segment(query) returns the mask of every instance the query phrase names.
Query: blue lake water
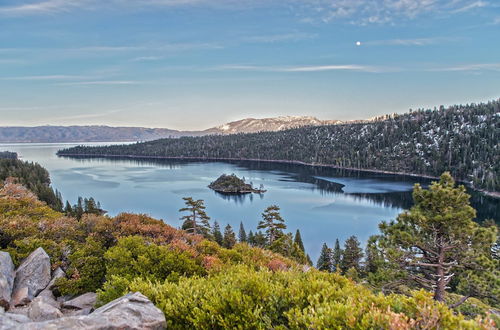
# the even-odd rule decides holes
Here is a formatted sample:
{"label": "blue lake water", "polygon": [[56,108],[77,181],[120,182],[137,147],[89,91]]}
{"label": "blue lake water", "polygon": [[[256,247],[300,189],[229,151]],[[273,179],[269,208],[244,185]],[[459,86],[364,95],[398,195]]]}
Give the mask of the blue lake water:
{"label": "blue lake water", "polygon": [[[63,198],[75,202],[78,196],[96,198],[110,215],[126,212],[144,213],[163,220],[172,226],[180,227],[179,210],[183,205],[182,197],[189,196],[205,200],[208,215],[223,227],[229,222],[237,233],[240,221],[244,223],[246,231],[255,230],[264,209],[273,204],[280,206],[289,231],[300,229],[306,249],[315,262],[324,241],[331,247],[337,238],[342,242],[351,235],[355,235],[364,243],[370,235],[378,233],[378,224],[395,218],[402,210],[411,206],[411,189],[415,183],[429,184],[428,180],[410,177],[368,173],[286,164],[259,162],[217,162],[91,158],[89,159],[56,157],[56,151],[75,144],[0,144],[0,150],[17,151],[22,159],[37,162],[49,170],[53,186],[63,194]],[[233,173],[258,187],[263,184],[267,191],[264,195],[250,194],[239,196],[221,195],[209,189],[207,185],[223,173]],[[478,219],[492,218],[499,222],[499,200],[473,193],[472,203],[478,210]]]}

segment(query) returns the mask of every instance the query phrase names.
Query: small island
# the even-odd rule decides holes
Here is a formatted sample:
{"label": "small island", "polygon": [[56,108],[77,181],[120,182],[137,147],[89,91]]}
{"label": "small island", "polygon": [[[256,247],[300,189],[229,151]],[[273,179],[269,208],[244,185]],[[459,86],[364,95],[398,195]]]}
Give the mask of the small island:
{"label": "small island", "polygon": [[245,183],[244,179],[240,179],[234,174],[229,175],[223,174],[218,179],[211,183],[208,187],[217,192],[225,194],[238,194],[257,193],[261,194],[266,192],[261,184],[260,189],[256,189],[250,184]]}

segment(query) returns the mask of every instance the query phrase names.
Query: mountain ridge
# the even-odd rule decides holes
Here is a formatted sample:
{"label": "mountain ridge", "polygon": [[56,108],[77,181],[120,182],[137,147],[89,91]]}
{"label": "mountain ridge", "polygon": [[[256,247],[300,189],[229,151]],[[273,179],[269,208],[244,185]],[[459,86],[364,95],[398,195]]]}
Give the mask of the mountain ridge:
{"label": "mountain ridge", "polygon": [[257,118],[247,118],[236,121],[229,122],[218,126],[198,131],[184,131],[166,128],[129,127],[121,126],[95,125],[71,125],[67,126],[57,125],[49,125],[29,127],[23,126],[8,126],[0,127],[0,143],[47,143],[70,142],[115,142],[148,141],[164,138],[172,138],[186,136],[200,136],[214,134],[219,134],[223,135],[241,133],[252,133],[266,131],[275,131],[306,126],[316,126],[342,123],[338,120],[321,120],[315,117],[309,116],[279,116],[281,117]]}

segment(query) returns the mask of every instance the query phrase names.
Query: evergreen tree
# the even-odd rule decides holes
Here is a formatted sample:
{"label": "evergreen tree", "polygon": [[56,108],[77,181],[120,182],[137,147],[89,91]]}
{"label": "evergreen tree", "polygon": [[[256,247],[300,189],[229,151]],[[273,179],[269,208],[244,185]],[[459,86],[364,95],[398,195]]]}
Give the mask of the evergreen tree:
{"label": "evergreen tree", "polygon": [[230,249],[236,244],[236,236],[231,226],[228,224],[225,228],[224,232],[223,243],[223,247]]}
{"label": "evergreen tree", "polygon": [[340,244],[338,238],[337,238],[335,242],[335,245],[332,254],[333,271],[340,271],[340,266],[342,258],[342,254],[343,252],[340,247]]}
{"label": "evergreen tree", "polygon": [[239,242],[242,243],[247,242],[247,235],[242,222],[240,222],[239,235],[238,233]]}
{"label": "evergreen tree", "polygon": [[212,236],[215,242],[222,246],[223,244],[223,236],[221,232],[220,227],[217,221],[215,221],[213,227],[212,232]]}
{"label": "evergreen tree", "polygon": [[204,200],[195,200],[191,197],[184,197],[183,200],[185,201],[186,207],[180,209],[179,212],[188,212],[188,214],[181,217],[183,221],[182,229],[192,233],[200,234],[206,237],[210,236],[209,235],[210,229],[209,219],[210,220],[205,211]]}
{"label": "evergreen tree", "polygon": [[305,249],[302,240],[301,235],[299,229],[297,229],[296,232],[294,239],[294,241],[303,252],[305,252]]}
{"label": "evergreen tree", "polygon": [[84,213],[84,202],[82,197],[78,197],[77,203],[75,208],[74,206],[74,209],[75,215],[77,219],[81,219]]}
{"label": "evergreen tree", "polygon": [[360,242],[358,240],[356,236],[351,236],[346,240],[344,245],[344,249],[340,265],[341,271],[345,272],[351,268],[357,269],[355,271],[360,271],[360,262],[363,257],[363,252],[360,246]]}
{"label": "evergreen tree", "polygon": [[66,204],[64,209],[64,213],[69,216],[73,216],[74,215],[73,213],[73,209],[70,204],[69,201],[66,201]]}
{"label": "evergreen tree", "polygon": [[253,238],[254,242],[254,246],[263,248],[267,246],[267,240],[266,235],[265,235],[260,231],[258,231],[254,236]]}
{"label": "evergreen tree", "polygon": [[456,275],[457,290],[465,296],[455,306],[461,303],[471,296],[481,297],[486,296],[499,296],[498,274],[499,264],[491,257],[491,249],[497,239],[495,226],[482,227],[473,221],[475,217],[475,211],[469,204],[469,197],[464,186],[456,187],[453,179],[449,173],[444,173],[441,177],[439,182],[433,182],[427,190],[416,184],[413,191],[414,205],[411,209],[400,214],[395,221],[388,223],[381,223],[380,228],[382,233],[379,239],[384,257],[388,259],[390,264],[396,264],[404,273],[404,279],[434,292],[434,298],[439,301],[444,301],[448,285]]}
{"label": "evergreen tree", "polygon": [[254,246],[255,244],[254,234],[253,233],[251,229],[248,234],[247,241],[249,245]]}
{"label": "evergreen tree", "polygon": [[380,267],[382,267],[384,263],[383,257],[378,248],[377,243],[377,236],[373,236],[369,238],[365,251],[365,262],[364,271],[366,274],[371,273],[376,273]]}
{"label": "evergreen tree", "polygon": [[280,209],[277,205],[271,205],[266,209],[262,215],[263,220],[260,221],[257,228],[260,229],[266,229],[266,236],[268,244],[271,245],[277,238],[283,234],[282,230],[286,229],[286,225],[284,224],[284,220],[279,213]]}
{"label": "evergreen tree", "polygon": [[316,268],[319,270],[331,272],[333,264],[332,263],[332,255],[330,247],[329,249],[326,243],[324,243],[319,257],[318,259]]}
{"label": "evergreen tree", "polygon": [[294,242],[293,235],[290,233],[286,234],[283,234],[270,245],[269,248],[272,252],[278,253],[284,256],[292,259],[302,264],[307,264],[307,258],[303,250],[301,250],[299,246]]}

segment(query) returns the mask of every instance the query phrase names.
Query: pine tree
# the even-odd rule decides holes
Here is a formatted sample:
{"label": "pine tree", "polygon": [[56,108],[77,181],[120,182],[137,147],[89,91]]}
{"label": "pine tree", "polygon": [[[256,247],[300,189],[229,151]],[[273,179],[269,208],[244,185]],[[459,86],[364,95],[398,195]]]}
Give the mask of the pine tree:
{"label": "pine tree", "polygon": [[263,220],[260,221],[257,228],[260,229],[266,229],[267,243],[270,245],[281,235],[283,234],[282,230],[286,229],[286,225],[284,224],[284,220],[279,213],[280,209],[277,205],[271,205],[266,209],[262,215]]}
{"label": "pine tree", "polygon": [[351,236],[346,240],[344,245],[344,249],[340,265],[341,271],[345,272],[351,268],[357,269],[355,271],[360,271],[360,262],[363,257],[363,252],[360,246],[360,242],[358,240],[356,236]]}
{"label": "pine tree", "polygon": [[337,238],[335,244],[332,254],[333,271],[340,271],[340,264],[342,259],[342,255],[343,251],[341,250],[339,241]]}
{"label": "pine tree", "polygon": [[254,246],[255,244],[254,234],[253,233],[251,229],[248,234],[247,241],[249,245]]}
{"label": "pine tree", "polygon": [[305,249],[302,240],[301,235],[299,229],[297,229],[296,232],[294,239],[294,241],[303,252],[305,252]]}
{"label": "pine tree", "polygon": [[326,243],[324,243],[319,257],[318,259],[316,268],[319,270],[331,272],[332,270],[332,265],[333,267],[332,260],[331,249],[329,248],[328,247]]}
{"label": "pine tree", "polygon": [[254,236],[254,246],[263,248],[266,247],[267,243],[267,240],[266,235],[265,235],[260,231],[258,231]]}
{"label": "pine tree", "polygon": [[469,204],[469,197],[464,186],[456,186],[450,174],[445,172],[438,182],[433,182],[428,190],[416,184],[413,191],[414,205],[411,209],[400,214],[395,221],[380,224],[380,229],[382,233],[379,239],[383,254],[392,263],[405,273],[405,279],[434,292],[434,300],[444,301],[448,285],[456,276],[457,290],[465,297],[451,307],[457,306],[471,296],[481,297],[499,295],[498,277],[498,263],[492,258],[491,251],[497,238],[497,226],[488,226],[482,227],[473,221],[476,212]]}
{"label": "pine tree", "polygon": [[179,212],[188,212],[188,214],[181,217],[183,221],[182,229],[192,233],[200,234],[206,237],[209,236],[210,230],[210,225],[209,223],[210,217],[208,217],[205,211],[204,200],[195,200],[191,197],[184,197],[183,200],[185,201],[186,207],[180,209]]}
{"label": "pine tree", "polygon": [[64,213],[69,216],[73,216],[73,208],[72,208],[70,203],[68,202],[70,201],[66,201],[66,204],[64,209]]}
{"label": "pine tree", "polygon": [[236,236],[231,226],[228,224],[225,228],[224,232],[223,243],[223,247],[230,249],[236,244]]}
{"label": "pine tree", "polygon": [[220,227],[217,221],[215,221],[212,230],[212,236],[215,242],[222,246],[223,244],[223,237],[221,232]]}
{"label": "pine tree", "polygon": [[239,242],[242,243],[247,242],[247,235],[242,222],[240,222],[239,235],[238,233]]}

